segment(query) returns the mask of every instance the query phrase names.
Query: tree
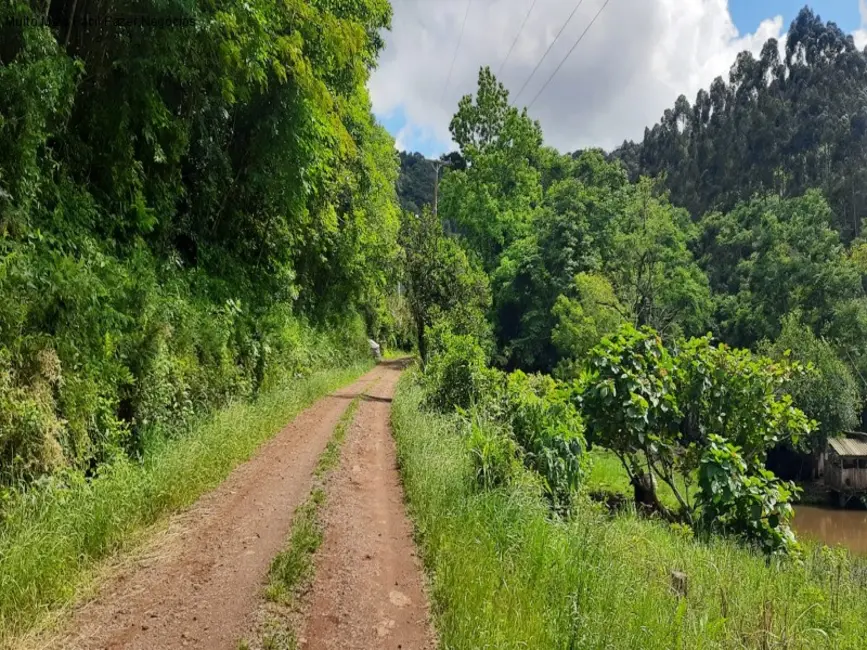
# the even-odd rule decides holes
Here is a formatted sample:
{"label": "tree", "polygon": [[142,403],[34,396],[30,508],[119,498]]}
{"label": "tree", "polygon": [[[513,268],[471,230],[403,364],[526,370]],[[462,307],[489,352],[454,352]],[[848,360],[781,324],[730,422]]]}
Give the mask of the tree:
{"label": "tree", "polygon": [[786,200],[771,196],[754,198],[726,214],[712,213],[701,221],[702,233],[696,247],[716,295],[716,318],[722,339],[734,345],[752,346],[764,339],[773,340],[779,335],[783,317],[794,310],[800,311],[803,322],[816,334],[844,338],[858,323],[857,319],[842,320],[838,315],[843,304],[863,300],[864,292],[858,267],[847,255],[838,234],[831,228],[831,214],[827,203],[818,192],[810,192],[801,197]]}
{"label": "tree", "polygon": [[540,174],[536,166],[541,151],[542,133],[539,124],[531,120],[527,114],[509,106],[508,93],[503,85],[497,81],[488,67],[480,70],[476,98],[469,95],[463,97],[449,128],[466,164],[466,169],[453,169],[445,174],[441,186],[440,210],[442,217],[454,223],[470,247],[481,259],[487,272],[494,269],[503,250],[528,233],[534,209],[541,200]]}
{"label": "tree", "polygon": [[590,350],[597,346],[604,337],[613,334],[624,323],[632,321],[632,316],[620,303],[610,282],[604,275],[581,273],[575,277],[573,293],[575,297],[559,296],[553,308],[553,314],[557,322],[552,333],[552,341],[562,358],[557,372],[564,377],[574,373],[574,368],[580,365]]}
{"label": "tree", "polygon": [[[611,449],[622,463],[634,487],[637,503],[672,517],[655,496],[654,477],[667,484],[678,501],[681,515],[694,524],[702,520],[707,528],[722,518],[749,538],[766,545],[766,550],[777,551],[792,538],[787,526],[791,513],[788,502],[794,491],[763,468],[768,450],[785,440],[797,444],[815,426],[782,390],[803,370],[800,366],[756,356],[750,352],[713,344],[710,336],[682,341],[671,354],[653,330],[625,325],[593,350],[580,378],[573,386],[593,442]],[[689,486],[697,472],[700,478],[697,499],[692,501]],[[763,505],[757,512],[744,505],[754,498]],[[726,475],[722,468],[729,465],[731,472]],[[678,484],[678,478],[686,484],[685,490]]]}
{"label": "tree", "polygon": [[825,451],[828,439],[852,430],[857,426],[863,403],[862,388],[857,382],[851,369],[838,356],[833,347],[827,340],[816,337],[812,330],[800,322],[799,314],[793,312],[784,318],[780,336],[773,342],[764,342],[762,348],[765,353],[776,359],[792,359],[807,367],[809,371],[797,375],[784,387],[797,405],[809,417],[818,423],[811,435],[802,439],[797,448],[813,455],[817,455]]}
{"label": "tree", "polygon": [[405,213],[402,224],[400,240],[404,253],[404,275],[409,306],[415,323],[419,353],[424,363],[428,359],[427,331],[439,318],[448,318],[456,334],[472,334],[484,340],[487,329],[486,311],[490,304],[490,294],[486,275],[471,264],[465,252],[455,240],[444,235],[441,223],[427,208],[419,215]]}
{"label": "tree", "polygon": [[778,41],[769,38],[757,59],[749,51],[739,54],[726,80],[718,77],[708,88],[699,91],[692,105],[682,96],[645,135],[640,143],[625,142],[612,156],[624,160],[634,180],[640,175],[665,176],[665,183],[672,193],[673,201],[689,210],[695,218],[711,210],[727,211],[758,194],[772,193],[784,199],[799,196],[812,188],[819,188],[832,209],[832,226],[846,243],[859,234],[867,208],[867,116],[862,93],[867,75],[867,56],[835,23],[825,23],[806,6],[791,24],[786,36],[785,55],[781,61]]}
{"label": "tree", "polygon": [[[395,192],[398,162],[392,138],[375,121],[366,87],[393,14],[388,0],[320,1],[188,3],[120,0],[109,6],[86,1],[33,3],[16,0],[0,5],[0,249],[0,430],[0,483],[32,479],[56,469],[91,471],[120,454],[144,454],[144,440],[184,430],[185,424],[232,399],[247,398],[287,376],[309,372],[328,337],[322,330],[341,330],[326,358],[338,363],[357,353],[366,333],[381,332],[397,266],[399,215]],[[137,24],[81,20],[96,11],[138,16]]]}
{"label": "tree", "polygon": [[654,185],[649,179],[641,179],[638,184],[629,187],[623,199],[622,210],[615,218],[611,246],[603,268],[611,278],[622,302],[633,313],[639,326],[651,326],[671,341],[679,335],[700,334],[708,323],[711,309],[710,291],[706,277],[695,261],[688,246],[693,234],[686,214],[670,205],[665,197],[655,196]]}
{"label": "tree", "polygon": [[435,172],[428,160],[420,153],[412,153],[401,151],[399,155],[400,159],[400,175],[397,186],[401,207],[403,211],[419,214],[425,206],[429,207],[433,205],[434,195]]}
{"label": "tree", "polygon": [[587,427],[588,441],[610,449],[620,460],[634,489],[636,504],[671,517],[667,510],[659,501],[655,489],[654,466],[661,452],[667,452],[672,464],[680,414],[677,399],[673,359],[657,334],[648,328],[638,330],[628,323],[594,348],[577,383],[576,396]]}
{"label": "tree", "polygon": [[619,165],[606,163],[599,151],[587,151],[576,159],[570,156],[555,157],[549,153],[546,166],[557,169],[558,180],[552,180],[533,221],[533,233],[515,242],[503,252],[493,278],[497,333],[507,363],[530,370],[551,371],[560,359],[551,337],[556,321],[552,310],[559,296],[573,294],[575,275],[585,272],[599,272],[612,249],[613,225],[621,208],[621,195],[626,185],[626,178]]}

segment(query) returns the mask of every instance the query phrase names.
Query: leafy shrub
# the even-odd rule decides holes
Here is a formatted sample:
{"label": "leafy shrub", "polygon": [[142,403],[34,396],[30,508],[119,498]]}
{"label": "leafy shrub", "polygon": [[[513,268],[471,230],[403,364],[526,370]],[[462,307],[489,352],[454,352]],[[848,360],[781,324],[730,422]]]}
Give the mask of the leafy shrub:
{"label": "leafy shrub", "polygon": [[734,349],[722,344],[714,344],[710,336],[683,341],[677,353],[677,397],[683,417],[680,426],[684,444],[694,442],[705,448],[709,435],[716,435],[740,447],[748,458],[763,460],[768,449],[782,441],[790,440],[796,443],[809,434],[815,425],[795,406],[791,397],[785,391],[794,379],[803,374],[804,367],[786,360],[775,361],[743,349]]}
{"label": "leafy shrub", "polygon": [[83,238],[72,248],[46,235],[23,244],[6,242],[0,250],[0,290],[7,308],[0,311],[0,485],[19,484],[63,468],[91,473],[121,455],[140,457],[151,442],[183,433],[198,418],[232,400],[249,398],[290,378],[306,375],[318,368],[342,366],[367,354],[363,322],[356,316],[335,319],[318,330],[296,315],[285,302],[263,309],[233,297],[216,303],[217,283],[197,272],[166,268],[144,247],[135,247],[125,260],[107,254],[93,239]]}
{"label": "leafy shrub", "polygon": [[[679,412],[674,377],[674,360],[656,333],[648,327],[638,330],[626,323],[612,336],[605,338],[591,353],[580,379],[573,384],[575,402],[579,404],[589,430],[591,441],[607,447],[620,459],[634,488],[637,504],[664,511],[656,496],[655,484],[650,465],[654,460],[660,461],[659,469],[665,468],[663,476],[673,473],[678,439]],[[677,496],[672,475],[668,476]]]}
{"label": "leafy shrub", "polygon": [[42,364],[26,386],[15,386],[7,355],[0,356],[0,465],[3,469],[0,478],[5,477],[9,481],[26,481],[45,473],[53,471],[63,465],[64,457],[60,442],[63,427],[61,421],[56,417],[53,390],[60,380],[59,365],[56,355],[50,350],[45,350],[39,356]]}
{"label": "leafy shrub", "polygon": [[[784,360],[778,362],[721,344],[715,345],[709,336],[682,342],[672,355],[654,332],[626,326],[595,349],[579,382],[574,382],[575,397],[592,429],[594,439],[614,452],[623,464],[636,491],[636,500],[672,517],[656,498],[653,476],[666,482],[681,506],[681,515],[692,525],[697,513],[705,530],[731,533],[758,545],[768,553],[784,552],[794,547],[794,538],[787,526],[791,513],[792,488],[763,468],[768,450],[780,442],[809,436],[813,424],[782,390],[803,371],[802,367]],[[689,488],[696,473],[699,477],[698,503],[691,503]]]}
{"label": "leafy shrub", "polygon": [[788,553],[798,548],[790,525],[794,512],[791,502],[800,490],[794,484],[782,481],[760,465],[746,460],[738,447],[713,434],[702,457],[699,472],[699,502],[702,524],[706,530],[738,535],[749,543],[756,545],[767,554]]}
{"label": "leafy shrub", "polygon": [[457,408],[468,409],[482,399],[483,395],[493,390],[497,373],[487,367],[487,355],[475,337],[467,334],[455,334],[446,322],[440,322],[430,330],[430,355],[424,371],[423,380],[427,390],[428,402],[434,408],[443,412],[450,412]]}
{"label": "leafy shrub", "polygon": [[524,451],[524,463],[541,477],[545,494],[554,509],[562,513],[567,513],[586,473],[587,463],[585,452],[584,426],[579,412],[569,400],[569,392],[547,375],[527,375],[519,370],[508,375],[505,389],[506,417],[517,442]]}

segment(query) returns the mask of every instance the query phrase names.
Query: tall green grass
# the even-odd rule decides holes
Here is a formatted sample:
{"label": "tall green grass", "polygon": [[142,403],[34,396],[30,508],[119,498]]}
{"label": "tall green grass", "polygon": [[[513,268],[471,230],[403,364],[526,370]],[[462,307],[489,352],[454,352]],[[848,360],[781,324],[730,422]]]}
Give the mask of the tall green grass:
{"label": "tall green grass", "polygon": [[123,461],[102,469],[95,479],[87,481],[79,477],[64,487],[32,490],[5,511],[5,518],[0,525],[0,641],[27,630],[53,608],[71,601],[90,573],[96,561],[124,547],[132,535],[166,515],[192,503],[202,494],[220,483],[236,465],[250,457],[263,442],[277,433],[293,416],[320,397],[358,377],[371,364],[361,363],[346,368],[327,370],[283,384],[252,402],[235,403],[183,437],[166,441],[148,450],[141,465]]}
{"label": "tall green grass", "polygon": [[[392,418],[405,488],[425,564],[431,577],[434,612],[442,648],[451,650],[488,648],[555,649],[661,649],[748,648],[763,649],[863,649],[867,616],[867,566],[844,552],[812,546],[802,562],[766,562],[764,557],[723,539],[704,543],[668,525],[626,513],[613,518],[586,501],[568,523],[553,518],[528,481],[493,491],[478,491],[473,482],[471,460],[454,419],[425,412],[421,407],[421,391],[404,376],[394,400]],[[687,594],[681,597],[673,588],[672,571],[687,574]]]}

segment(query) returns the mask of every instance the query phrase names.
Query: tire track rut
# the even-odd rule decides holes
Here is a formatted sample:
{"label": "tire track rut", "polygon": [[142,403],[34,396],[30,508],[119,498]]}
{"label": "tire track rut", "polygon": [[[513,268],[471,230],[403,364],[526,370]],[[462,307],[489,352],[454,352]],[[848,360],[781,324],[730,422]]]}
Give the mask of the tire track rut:
{"label": "tire track rut", "polygon": [[94,599],[76,608],[66,633],[42,647],[89,649],[130,649],[153,650],[175,648],[234,649],[260,599],[262,583],[271,561],[285,543],[295,508],[309,495],[313,470],[337,423],[351,401],[382,378],[396,375],[396,369],[381,364],[345,389],[323,398],[297,416],[287,427],[259,449],[254,457],[234,470],[227,480],[183,513],[173,518],[166,534],[157,538],[133,564],[118,571],[99,591]]}

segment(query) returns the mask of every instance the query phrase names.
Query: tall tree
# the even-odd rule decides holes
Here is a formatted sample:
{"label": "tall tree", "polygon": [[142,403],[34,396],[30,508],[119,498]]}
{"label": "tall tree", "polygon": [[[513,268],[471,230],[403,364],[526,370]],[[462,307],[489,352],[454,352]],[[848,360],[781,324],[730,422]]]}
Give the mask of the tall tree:
{"label": "tall tree", "polygon": [[449,319],[456,334],[474,334],[483,339],[487,328],[486,313],[490,303],[490,293],[486,275],[472,265],[465,252],[457,242],[444,234],[441,222],[428,208],[419,215],[405,213],[401,228],[400,239],[404,254],[404,275],[408,301],[416,329],[418,350],[423,362],[428,358],[427,331],[440,319]]}
{"label": "tall tree", "polygon": [[477,95],[463,97],[449,128],[466,165],[466,169],[454,169],[445,174],[441,187],[440,210],[443,217],[456,225],[474,252],[480,256],[488,272],[496,267],[500,254],[513,242],[527,234],[534,210],[541,200],[541,177],[537,166],[541,154],[542,134],[539,124],[528,117],[527,113],[510,106],[506,89],[486,67],[479,72]]}

